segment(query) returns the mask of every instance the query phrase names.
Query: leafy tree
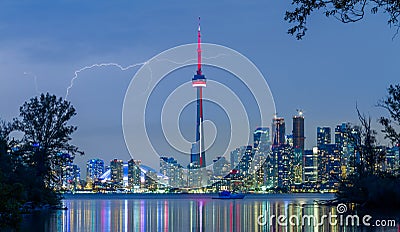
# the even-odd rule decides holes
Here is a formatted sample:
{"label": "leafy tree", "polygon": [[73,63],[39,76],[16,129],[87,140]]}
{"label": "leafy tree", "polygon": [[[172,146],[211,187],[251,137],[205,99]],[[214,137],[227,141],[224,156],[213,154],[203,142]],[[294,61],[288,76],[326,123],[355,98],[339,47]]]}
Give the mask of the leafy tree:
{"label": "leafy tree", "polygon": [[366,209],[391,212],[396,211],[400,208],[400,180],[390,173],[380,170],[380,166],[383,162],[386,154],[386,148],[378,145],[376,141],[376,133],[371,127],[371,118],[363,115],[357,110],[361,125],[353,127],[346,132],[350,141],[353,145],[356,152],[352,158],[353,165],[356,167],[355,171],[345,178],[340,181],[339,190],[336,195],[339,202],[349,202],[358,204],[359,207]]}
{"label": "leafy tree", "polygon": [[8,145],[9,135],[12,131],[13,129],[13,127],[11,123],[8,123],[2,120],[0,120],[0,154],[4,154],[6,153],[8,149]]}
{"label": "leafy tree", "polygon": [[[348,202],[357,203],[363,208],[382,211],[393,212],[398,212],[400,208],[400,179],[398,175],[393,173],[388,173],[380,169],[380,164],[383,163],[386,153],[385,147],[379,146],[376,141],[376,133],[371,127],[371,118],[361,115],[357,108],[358,116],[362,125],[354,128],[358,132],[360,136],[353,136],[349,132],[349,137],[354,145],[359,155],[359,163],[357,163],[355,172],[347,178],[341,181],[337,197],[340,202]],[[396,127],[399,126],[400,118],[400,85],[391,85],[388,89],[389,95],[378,104],[388,110],[391,118],[381,117],[379,120],[384,127],[383,131],[386,137],[390,139],[395,146],[399,144],[400,133],[396,132]]]}
{"label": "leafy tree", "polygon": [[[66,161],[66,159],[72,160],[76,154],[83,154],[78,148],[70,144],[71,135],[77,128],[66,123],[76,114],[74,109],[70,103],[47,93],[31,99],[20,107],[20,118],[14,120],[14,123],[6,123],[0,119],[0,200],[0,228],[7,226],[16,226],[20,219],[21,207],[27,210],[31,207],[39,206],[47,204],[54,206],[60,204],[60,195],[55,191],[60,170],[59,165]],[[11,140],[9,138],[10,133],[16,130],[23,132],[23,137],[21,141]],[[23,205],[28,202],[29,204]]]}
{"label": "leafy tree", "polygon": [[72,158],[77,154],[84,154],[75,146],[70,144],[71,134],[78,128],[67,124],[70,119],[76,115],[75,109],[69,102],[48,93],[31,99],[20,107],[20,118],[15,120],[16,129],[24,133],[22,141],[25,145],[22,150],[25,163],[35,168],[36,172],[36,176],[41,182],[41,189],[47,188],[51,190],[55,189],[59,173],[57,173],[58,166],[64,162],[64,156],[59,154],[68,153]]}
{"label": "leafy tree", "polygon": [[361,125],[354,128],[357,133],[357,137],[356,139],[353,133],[352,139],[358,153],[360,162],[357,165],[357,169],[360,174],[380,174],[381,170],[378,169],[378,164],[384,161],[386,153],[385,149],[377,144],[376,136],[377,132],[371,128],[371,118],[364,115],[360,113],[357,108],[358,117]]}
{"label": "leafy tree", "polygon": [[294,10],[286,12],[284,19],[290,23],[295,23],[293,27],[289,28],[288,33],[295,36],[299,40],[303,38],[307,30],[306,23],[308,18],[314,10],[315,11],[322,10],[327,17],[332,16],[344,23],[350,23],[359,21],[363,19],[366,12],[370,11],[372,14],[376,14],[379,10],[388,15],[388,24],[397,28],[397,33],[400,26],[399,22],[400,10],[400,0],[292,0],[292,5],[296,6]]}
{"label": "leafy tree", "polygon": [[400,145],[400,132],[396,132],[396,127],[399,128],[400,124],[400,85],[399,84],[395,85],[390,85],[388,89],[388,96],[378,103],[378,105],[384,108],[389,112],[390,118],[384,117],[380,117],[379,121],[385,128],[381,131],[385,134],[385,138],[389,139],[395,145]]}
{"label": "leafy tree", "polygon": [[[12,175],[12,169],[11,164],[12,164],[9,154],[8,156],[9,144],[9,135],[12,130],[11,124],[0,120],[0,199],[2,199],[0,202],[0,226],[15,224],[19,220],[18,209],[19,205],[14,196],[13,193],[20,193],[19,189],[20,185],[13,185],[9,182]],[[14,192],[17,190],[18,192]]]}

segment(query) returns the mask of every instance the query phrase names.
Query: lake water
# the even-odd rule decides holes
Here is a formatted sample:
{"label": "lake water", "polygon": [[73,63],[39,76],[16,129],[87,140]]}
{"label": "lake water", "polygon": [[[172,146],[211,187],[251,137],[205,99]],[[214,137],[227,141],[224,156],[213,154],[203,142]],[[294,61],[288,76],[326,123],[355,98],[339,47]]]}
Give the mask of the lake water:
{"label": "lake water", "polygon": [[[345,225],[344,214],[339,213],[335,207],[318,205],[313,201],[332,199],[334,195],[326,194],[284,194],[262,195],[248,195],[244,199],[230,200],[213,199],[210,194],[198,195],[187,194],[181,195],[107,195],[69,195],[62,201],[69,210],[52,211],[48,213],[40,213],[24,216],[20,231],[247,231],[391,231],[399,231],[397,219],[394,226],[376,226],[377,216],[369,220],[370,226],[362,226],[362,217],[358,217],[361,225],[357,226]],[[313,221],[308,222],[309,218],[318,220],[315,225]],[[394,223],[382,220],[385,224]],[[339,219],[342,214],[342,225]]]}

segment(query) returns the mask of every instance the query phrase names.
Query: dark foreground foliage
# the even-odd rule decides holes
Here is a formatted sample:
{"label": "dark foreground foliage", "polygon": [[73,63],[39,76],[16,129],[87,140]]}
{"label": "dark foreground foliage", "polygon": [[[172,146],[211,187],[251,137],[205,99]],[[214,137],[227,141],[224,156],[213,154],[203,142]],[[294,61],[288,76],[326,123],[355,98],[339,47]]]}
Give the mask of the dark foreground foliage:
{"label": "dark foreground foliage", "polygon": [[363,176],[353,176],[347,179],[345,183],[342,184],[337,195],[339,202],[344,203],[355,203],[358,207],[358,208],[372,211],[390,213],[397,213],[400,209],[400,179],[393,176],[382,176],[370,174]]}
{"label": "dark foreground foliage", "polygon": [[388,16],[387,23],[396,28],[396,35],[400,26],[399,22],[400,10],[400,0],[292,0],[292,4],[295,8],[286,12],[284,20],[295,25],[288,30],[288,34],[295,35],[299,40],[304,37],[307,30],[308,29],[306,25],[309,18],[313,12],[322,11],[323,14],[328,17],[332,17],[344,23],[350,23],[359,21],[363,19],[365,15],[369,12],[372,14],[382,13]]}
{"label": "dark foreground foliage", "polygon": [[[371,119],[360,114],[357,109],[361,125],[352,129],[359,131],[358,136],[354,137],[350,132],[348,137],[352,138],[355,149],[359,155],[360,159],[359,163],[357,163],[355,172],[343,180],[340,185],[339,191],[337,194],[337,202],[342,203],[355,203],[361,209],[383,212],[400,213],[400,179],[399,170],[394,173],[388,173],[380,169],[380,164],[385,154],[381,146],[377,145],[375,136],[377,133],[371,129]],[[396,132],[396,128],[400,126],[400,85],[391,85],[388,89],[388,94],[378,105],[388,111],[390,117],[382,117],[378,120],[383,126],[382,131],[387,139],[389,139],[392,145],[399,146],[400,142],[400,133]]]}
{"label": "dark foreground foliage", "polygon": [[[76,113],[74,109],[69,102],[50,94],[42,94],[41,96],[33,98],[23,104],[20,109],[20,117],[15,119],[11,124],[0,120],[0,227],[17,225],[21,217],[21,213],[29,213],[35,210],[51,209],[60,205],[61,195],[58,190],[58,177],[61,171],[59,167],[64,161],[65,156],[59,155],[65,153],[70,154],[69,158],[77,154],[83,154],[74,146],[69,144],[70,136],[77,128],[66,124]],[[21,140],[10,139],[10,133],[14,131],[23,132],[23,136]]]}

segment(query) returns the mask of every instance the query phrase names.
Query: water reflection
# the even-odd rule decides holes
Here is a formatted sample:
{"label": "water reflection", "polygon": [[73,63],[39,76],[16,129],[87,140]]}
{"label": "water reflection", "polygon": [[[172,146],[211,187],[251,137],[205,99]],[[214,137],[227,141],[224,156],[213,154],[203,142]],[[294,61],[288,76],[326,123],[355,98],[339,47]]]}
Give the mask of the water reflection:
{"label": "water reflection", "polygon": [[[57,211],[50,214],[44,214],[25,216],[21,230],[38,231],[170,231],[279,231],[286,232],[311,231],[398,231],[398,224],[394,227],[366,227],[331,225],[327,218],[320,224],[301,225],[298,220],[301,220],[304,215],[319,219],[324,215],[337,215],[335,207],[320,206],[314,202],[315,197],[305,197],[279,196],[247,197],[242,200],[223,200],[213,199],[209,196],[191,198],[190,194],[181,198],[162,199],[155,197],[144,199],[137,197],[125,199],[80,199],[80,198],[64,200],[65,205],[70,209],[66,211]],[[278,216],[297,223],[285,226],[279,223]],[[261,221],[259,215],[264,215]]]}

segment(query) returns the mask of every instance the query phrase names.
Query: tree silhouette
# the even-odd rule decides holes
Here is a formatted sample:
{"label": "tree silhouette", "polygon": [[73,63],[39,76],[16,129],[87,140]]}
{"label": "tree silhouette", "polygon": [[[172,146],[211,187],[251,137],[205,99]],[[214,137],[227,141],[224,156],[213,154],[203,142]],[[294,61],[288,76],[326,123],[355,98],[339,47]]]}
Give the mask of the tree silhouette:
{"label": "tree silhouette", "polygon": [[390,85],[388,89],[389,95],[384,99],[379,102],[378,105],[384,108],[389,112],[390,118],[384,117],[380,117],[379,121],[385,128],[381,131],[385,134],[385,138],[389,138],[393,145],[400,145],[400,132],[396,132],[396,127],[399,128],[400,124],[400,85],[399,84],[395,85]]}
{"label": "tree silhouette", "polygon": [[15,120],[16,129],[24,133],[22,141],[25,145],[23,149],[25,162],[30,165],[35,167],[37,171],[36,173],[37,177],[44,180],[45,187],[53,189],[57,181],[58,175],[56,167],[63,163],[64,156],[59,154],[68,153],[72,158],[77,154],[84,154],[75,146],[70,144],[71,134],[78,128],[67,124],[70,119],[76,115],[75,109],[69,102],[48,93],[31,99],[20,107],[20,118]]}
{"label": "tree silhouette", "polygon": [[[398,171],[394,173],[379,169],[384,161],[386,154],[386,148],[378,145],[375,137],[377,133],[371,128],[371,118],[361,114],[357,108],[358,116],[362,126],[354,127],[360,136],[353,137],[349,134],[350,138],[359,154],[359,162],[356,166],[356,172],[352,174],[347,178],[341,181],[337,195],[338,202],[347,202],[356,203],[363,208],[372,210],[385,211],[391,213],[400,211],[400,180]],[[377,104],[388,110],[390,118],[382,117],[379,120],[384,127],[383,132],[386,138],[390,139],[393,145],[399,146],[400,138],[400,133],[396,132],[400,122],[400,85],[391,85],[388,89],[389,95]]]}
{"label": "tree silhouette", "polygon": [[20,205],[18,201],[20,198],[21,188],[21,184],[10,181],[15,177],[13,174],[13,163],[10,155],[8,155],[9,148],[9,135],[12,130],[12,125],[0,119],[0,200],[0,227],[7,225],[15,225],[20,218],[18,209]]}
{"label": "tree silhouette", "polygon": [[388,15],[388,24],[397,28],[396,35],[400,26],[399,22],[400,8],[400,0],[292,0],[292,5],[296,6],[294,10],[290,11],[286,11],[284,19],[290,23],[295,23],[293,27],[289,28],[288,33],[292,35],[296,35],[296,38],[300,40],[304,37],[307,30],[306,24],[309,16],[315,11],[322,10],[327,17],[332,16],[340,21],[344,23],[350,23],[359,21],[363,19],[366,12],[370,11],[372,14],[376,14],[379,10]]}

